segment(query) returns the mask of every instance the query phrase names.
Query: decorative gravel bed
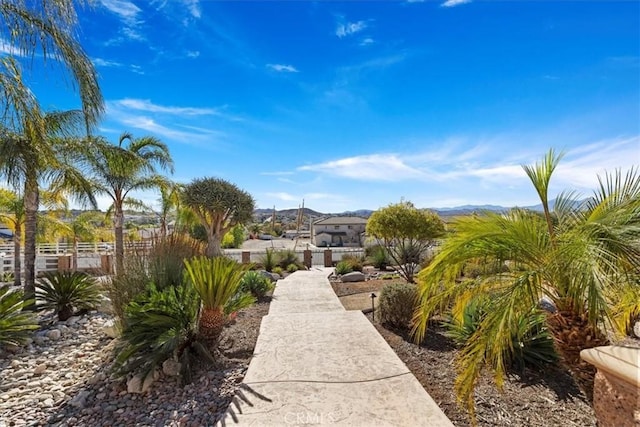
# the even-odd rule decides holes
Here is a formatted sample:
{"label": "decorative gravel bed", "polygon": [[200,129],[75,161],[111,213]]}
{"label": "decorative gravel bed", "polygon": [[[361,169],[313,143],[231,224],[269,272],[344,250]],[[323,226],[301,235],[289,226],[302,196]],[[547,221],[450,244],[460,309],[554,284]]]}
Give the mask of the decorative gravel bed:
{"label": "decorative gravel bed", "polygon": [[32,342],[24,348],[0,354],[0,426],[48,425],[65,426],[132,426],[194,426],[211,425],[222,417],[244,376],[256,342],[262,317],[267,314],[269,302],[261,302],[238,313],[234,322],[226,327],[221,338],[220,350],[224,356],[223,367],[216,370],[203,366],[196,368],[193,382],[185,386],[178,385],[177,378],[161,374],[145,394],[129,393],[125,381],[112,379],[109,374],[115,341],[106,335],[104,329],[111,320],[109,316],[96,311],[58,323],[50,314],[40,317],[41,328],[35,332]]}

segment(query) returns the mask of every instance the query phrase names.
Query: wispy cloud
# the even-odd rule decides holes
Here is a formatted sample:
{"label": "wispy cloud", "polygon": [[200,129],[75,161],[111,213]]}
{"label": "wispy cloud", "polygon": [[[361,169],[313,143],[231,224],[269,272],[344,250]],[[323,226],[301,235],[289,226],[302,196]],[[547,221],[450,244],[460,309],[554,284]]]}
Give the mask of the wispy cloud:
{"label": "wispy cloud", "polygon": [[201,18],[200,0],[181,0],[184,6],[194,18]]}
{"label": "wispy cloud", "polygon": [[186,55],[190,58],[198,58],[200,55],[200,51],[187,51]]}
{"label": "wispy cloud", "polygon": [[125,0],[100,0],[100,4],[108,10],[119,17],[124,26],[121,31],[121,32],[127,39],[140,41],[146,38],[140,33],[139,28],[144,22],[138,18],[139,14],[141,13],[141,9],[132,2]]}
{"label": "wispy cloud", "polygon": [[453,7],[458,6],[464,4],[470,3],[473,0],[448,0],[441,4],[441,7]]}
{"label": "wispy cloud", "polygon": [[265,195],[269,197],[284,201],[292,201],[299,200],[298,197],[286,192],[269,192],[265,194]]}
{"label": "wispy cloud", "polygon": [[422,179],[426,178],[425,174],[421,171],[409,165],[395,154],[371,154],[340,159],[318,164],[301,166],[296,170],[303,171],[310,171],[324,173],[357,180],[370,181],[401,181],[409,179]]}
{"label": "wispy cloud", "polygon": [[375,43],[374,39],[369,37],[365,37],[360,43],[360,46],[367,46]]}
{"label": "wispy cloud", "polygon": [[156,113],[162,113],[174,115],[201,116],[199,115],[222,115],[218,109],[212,108],[183,107],[171,106],[166,106],[155,104],[149,100],[129,98],[125,98],[117,101],[112,101],[112,104],[132,110]]}
{"label": "wispy cloud", "polygon": [[115,61],[108,60],[100,58],[95,58],[94,57],[93,62],[96,67],[106,67],[104,68],[111,67],[116,68],[123,67],[123,64],[119,62]]}
{"label": "wispy cloud", "polygon": [[278,72],[296,73],[299,72],[295,67],[291,65],[279,64],[267,64],[266,67]]}
{"label": "wispy cloud", "polygon": [[6,40],[2,38],[0,38],[0,56],[5,55],[17,56],[24,57],[25,55],[17,48],[9,42]]}
{"label": "wispy cloud", "polygon": [[355,34],[367,28],[368,24],[364,21],[359,21],[355,22],[338,23],[336,28],[335,33],[337,37],[342,38]]}

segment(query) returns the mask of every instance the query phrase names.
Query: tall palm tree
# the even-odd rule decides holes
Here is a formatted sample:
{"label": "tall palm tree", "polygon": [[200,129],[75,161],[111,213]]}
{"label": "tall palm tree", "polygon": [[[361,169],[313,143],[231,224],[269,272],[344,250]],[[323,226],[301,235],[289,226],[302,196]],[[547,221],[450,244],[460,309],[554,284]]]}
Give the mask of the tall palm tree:
{"label": "tall palm tree", "polygon": [[160,234],[163,239],[167,236],[168,228],[168,219],[172,212],[176,212],[176,217],[180,207],[180,192],[182,188],[182,185],[175,183],[168,183],[168,186],[164,186],[160,188],[160,194],[161,196],[159,200],[160,204],[160,210],[158,213],[160,221]]}
{"label": "tall palm tree", "polygon": [[173,163],[167,145],[156,138],[148,136],[135,139],[128,133],[122,133],[116,146],[101,139],[96,140],[93,153],[90,157],[90,164],[93,174],[92,180],[94,188],[97,193],[107,195],[112,201],[112,207],[115,238],[116,273],[120,274],[123,270],[124,248],[123,228],[124,222],[124,207],[129,199],[129,194],[136,191],[160,188],[168,184],[167,179],[158,173],[158,169],[173,171]]}
{"label": "tall palm tree", "polygon": [[[505,354],[512,348],[511,334],[520,315],[537,309],[543,296],[555,304],[555,312],[547,314],[547,326],[554,338],[557,351],[587,395],[591,395],[594,369],[579,358],[580,350],[608,343],[605,330],[616,325],[623,325],[616,316],[627,317],[640,309],[640,300],[627,301],[623,311],[613,310],[626,295],[632,295],[640,268],[640,175],[636,168],[623,175],[619,170],[600,179],[600,186],[592,197],[581,203],[573,193],[560,193],[552,209],[548,195],[550,180],[562,156],[550,150],[544,159],[534,166],[523,166],[542,202],[543,213],[517,209],[504,214],[491,213],[458,219],[452,226],[455,231],[445,242],[431,264],[419,274],[419,305],[416,311],[414,331],[417,339],[422,340],[425,334],[428,320],[436,312],[461,306],[460,301],[468,301],[482,295],[491,294],[491,309],[482,320],[477,330],[462,350],[458,359],[459,375],[455,385],[458,394],[473,414],[473,389],[484,365],[493,369],[497,385],[501,386],[505,370]],[[460,273],[467,262],[507,265],[508,271],[495,267],[475,280],[459,280]]]}
{"label": "tall palm tree", "polygon": [[77,88],[82,102],[82,109],[84,121],[87,131],[98,123],[99,118],[104,111],[104,101],[99,87],[97,75],[94,65],[76,38],[77,18],[73,0],[0,0],[0,37],[10,44],[14,54],[0,58],[0,91],[6,96],[0,96],[0,110],[4,114],[2,122],[6,123],[15,119],[19,124],[23,121],[20,117],[30,114],[28,109],[24,110],[22,102],[15,102],[16,98],[5,94],[20,91],[20,84],[12,79],[12,74],[18,66],[14,56],[30,57],[32,62],[37,55],[55,65],[60,65],[63,71],[67,71],[73,86]]}
{"label": "tall palm tree", "polygon": [[[84,148],[77,138],[86,122],[84,113],[78,110],[66,111],[43,112],[38,102],[24,83],[19,68],[13,67],[8,75],[0,73],[0,90],[4,90],[4,94],[13,98],[8,103],[17,107],[21,114],[16,116],[17,120],[10,127],[0,126],[0,176],[5,178],[11,188],[20,188],[24,198],[25,222],[25,262],[24,292],[26,300],[33,299],[35,288],[36,225],[37,215],[40,204],[40,186],[50,187],[54,191],[66,189],[85,202],[95,204],[89,183],[75,166]],[[4,85],[7,78],[11,81]]]}

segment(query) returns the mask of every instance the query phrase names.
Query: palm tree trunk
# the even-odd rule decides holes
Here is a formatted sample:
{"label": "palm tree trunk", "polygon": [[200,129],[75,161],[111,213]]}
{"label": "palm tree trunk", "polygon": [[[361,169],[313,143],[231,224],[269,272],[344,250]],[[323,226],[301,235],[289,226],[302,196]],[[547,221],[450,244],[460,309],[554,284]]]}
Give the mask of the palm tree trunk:
{"label": "palm tree trunk", "polygon": [[571,372],[574,378],[589,400],[593,400],[593,384],[596,371],[595,367],[580,358],[580,351],[586,349],[598,346],[608,345],[609,341],[606,337],[597,327],[589,322],[586,314],[579,314],[568,311],[559,311],[548,316],[547,323],[554,338],[555,346],[564,363]]}
{"label": "palm tree trunk", "polygon": [[22,229],[22,225],[18,222],[16,222],[15,227],[13,241],[14,239],[14,285],[18,287],[22,286],[21,271],[22,268],[21,263],[21,251]]}
{"label": "palm tree trunk", "polygon": [[72,271],[76,272],[78,268],[78,238],[74,236],[73,242],[72,263]]}
{"label": "palm tree trunk", "polygon": [[[27,176],[25,180],[24,202],[25,216],[25,237],[24,260],[24,269],[25,273],[24,282],[24,296],[25,300],[32,300],[35,296],[35,272],[36,250],[37,218],[37,214],[39,206],[39,191],[37,179],[36,177]],[[27,308],[33,308],[33,305]]]}
{"label": "palm tree trunk", "polygon": [[124,269],[124,243],[123,232],[124,214],[120,205],[115,207],[114,221],[115,243],[115,248],[116,274],[121,274]]}
{"label": "palm tree trunk", "polygon": [[221,334],[227,318],[224,313],[220,308],[214,309],[208,309],[204,308],[201,315],[199,323],[199,332],[202,337],[210,347],[215,347],[215,344]]}

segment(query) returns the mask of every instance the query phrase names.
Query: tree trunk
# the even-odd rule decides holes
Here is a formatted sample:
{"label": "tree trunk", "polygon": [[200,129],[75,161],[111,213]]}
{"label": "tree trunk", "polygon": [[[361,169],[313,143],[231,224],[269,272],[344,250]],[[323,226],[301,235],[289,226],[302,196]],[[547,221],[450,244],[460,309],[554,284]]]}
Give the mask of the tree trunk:
{"label": "tree trunk", "polygon": [[73,242],[72,263],[72,271],[76,272],[78,268],[78,238],[74,236]]}
{"label": "tree trunk", "polygon": [[559,311],[548,316],[547,321],[550,331],[554,338],[555,346],[563,362],[571,372],[577,383],[584,392],[590,402],[593,398],[593,384],[596,371],[595,367],[580,358],[580,350],[600,346],[608,345],[609,341],[603,333],[595,326],[590,324],[586,314],[581,315],[567,311]]}
{"label": "tree trunk", "polygon": [[[36,177],[27,176],[25,180],[24,202],[25,216],[25,237],[24,260],[24,269],[25,273],[24,282],[24,296],[25,300],[33,300],[35,297],[35,272],[36,250],[37,220],[37,214],[39,206],[39,191],[37,179]],[[26,309],[33,309],[35,305],[31,305]]]}
{"label": "tree trunk", "polygon": [[21,263],[21,251],[22,229],[22,225],[17,221],[15,225],[14,236],[14,285],[18,287],[22,286],[21,271],[22,268]]}
{"label": "tree trunk", "polygon": [[215,257],[223,255],[221,247],[221,235],[214,233],[209,233],[208,239],[208,243],[206,253],[207,257]]}
{"label": "tree trunk", "polygon": [[117,206],[115,208],[114,221],[115,243],[116,274],[122,274],[124,270],[124,241],[123,234],[124,214],[121,207]]}
{"label": "tree trunk", "polygon": [[210,347],[214,347],[220,335],[227,320],[227,318],[221,308],[209,309],[204,308],[201,315],[199,323],[199,333],[209,346]]}

